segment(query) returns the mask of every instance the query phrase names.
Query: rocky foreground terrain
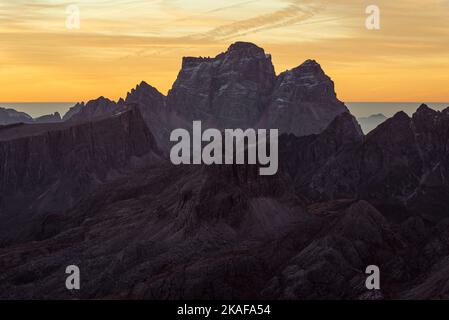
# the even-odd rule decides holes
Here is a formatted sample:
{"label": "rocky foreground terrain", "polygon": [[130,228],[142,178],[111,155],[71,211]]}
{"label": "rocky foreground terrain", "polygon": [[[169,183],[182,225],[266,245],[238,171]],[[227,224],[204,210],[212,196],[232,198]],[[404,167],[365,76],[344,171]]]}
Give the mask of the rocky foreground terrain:
{"label": "rocky foreground terrain", "polygon": [[[365,136],[356,120],[337,98],[332,81],[315,61],[309,60],[294,69],[276,75],[269,55],[253,44],[239,42],[214,58],[184,58],[179,76],[167,97],[143,81],[118,103],[104,97],[74,106],[58,123],[0,125],[0,299],[41,298],[214,299],[448,299],[449,293],[449,109],[439,112],[422,105],[411,118],[401,111]],[[273,176],[260,176],[256,165],[195,165],[173,166],[168,158],[170,131],[179,127],[189,128],[192,120],[202,120],[206,126],[222,128],[278,128],[282,134],[279,139],[279,172]],[[68,291],[65,286],[65,267],[75,264],[81,270],[81,291]],[[370,291],[365,288],[365,267],[376,264],[381,270],[381,290]]]}

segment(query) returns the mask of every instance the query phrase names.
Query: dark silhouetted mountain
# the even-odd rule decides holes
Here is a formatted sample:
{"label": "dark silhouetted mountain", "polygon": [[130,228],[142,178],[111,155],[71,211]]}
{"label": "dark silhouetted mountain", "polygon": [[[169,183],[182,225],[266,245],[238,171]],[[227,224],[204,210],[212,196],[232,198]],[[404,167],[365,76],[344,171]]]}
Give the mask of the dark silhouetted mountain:
{"label": "dark silhouetted mountain", "polygon": [[[404,218],[411,214],[419,214],[429,220],[439,220],[447,216],[447,197],[449,190],[447,164],[448,156],[447,145],[449,137],[448,129],[449,123],[449,115],[444,112],[436,112],[423,104],[411,118],[402,111],[387,120],[367,135],[365,139],[348,144],[343,150],[332,153],[309,151],[310,146],[315,144],[317,137],[291,138],[295,142],[290,141],[291,148],[301,150],[300,159],[295,153],[283,152],[290,158],[288,168],[295,180],[298,189],[315,201],[329,200],[343,198],[361,198],[369,201],[387,214],[391,213],[398,218]],[[313,160],[318,165],[313,169],[309,163]],[[318,136],[325,136],[326,130]],[[303,158],[307,161],[298,161]]]}
{"label": "dark silhouetted mountain", "polygon": [[131,103],[138,106],[147,124],[154,129],[154,135],[161,149],[166,152],[169,148],[169,133],[175,128],[190,128],[193,120],[202,120],[203,127],[230,128],[238,128],[261,127],[278,128],[281,132],[292,133],[298,136],[321,132],[338,114],[349,111],[336,97],[332,80],[326,76],[320,66],[315,61],[309,60],[293,70],[287,71],[277,77],[269,55],[252,43],[238,42],[229,47],[227,51],[218,55],[214,58],[183,57],[182,68],[167,98],[144,81],[129,92],[125,100],[121,100],[117,103],[103,97],[89,102],[85,105],[79,104],[71,108],[62,119],[66,121],[87,121],[94,118],[107,116],[114,113]]}
{"label": "dark silhouetted mountain", "polygon": [[[68,211],[47,215],[41,222],[40,236],[45,239],[0,249],[0,260],[3,269],[0,275],[0,297],[5,298],[74,298],[171,299],[245,299],[251,298],[290,299],[377,299],[445,295],[440,286],[432,287],[432,278],[424,277],[432,265],[442,266],[431,271],[442,281],[446,278],[443,258],[449,254],[449,244],[447,240],[447,221],[428,228],[419,217],[412,217],[400,224],[393,224],[367,201],[345,200],[317,203],[307,206],[282,176],[260,177],[253,166],[228,166],[214,167],[192,166],[176,167],[168,164],[137,169],[133,174],[117,178],[104,184]],[[83,270],[83,290],[74,293],[67,290],[57,281],[45,281],[57,277],[63,267],[74,263]],[[382,289],[374,292],[365,288],[365,267],[372,264],[380,266],[382,273]],[[29,290],[29,283],[40,283]]]}
{"label": "dark silhouetted mountain", "polygon": [[[270,281],[262,294],[269,298],[294,300],[301,299],[323,299],[323,295],[328,299],[339,299],[343,298],[358,299],[382,299],[384,294],[390,291],[393,283],[398,280],[393,277],[406,277],[408,273],[405,269],[394,269],[393,265],[399,267],[396,255],[404,246],[399,236],[395,234],[388,222],[375,208],[366,201],[331,203],[309,208],[314,215],[323,216],[326,229],[306,246],[299,249],[297,254],[293,255],[281,270]],[[364,271],[371,264],[382,265],[383,285],[381,290],[368,292],[364,284],[366,277]]]}
{"label": "dark silhouetted mountain", "polygon": [[[411,118],[401,111],[364,136],[357,121],[337,98],[331,81],[316,62],[311,60],[276,77],[269,55],[253,44],[238,42],[216,58],[184,58],[182,70],[167,98],[144,81],[117,103],[103,97],[74,107],[64,116],[65,122],[38,124],[16,123],[0,127],[0,298],[63,299],[360,299],[449,298],[447,289],[449,252],[449,109],[439,112],[422,105]],[[256,165],[173,165],[167,157],[170,131],[174,128],[188,128],[193,120],[203,120],[206,126],[223,128],[259,126],[279,128],[279,172],[272,176],[260,176]],[[74,264],[81,269],[82,289],[75,292],[65,289],[65,267]],[[381,269],[381,290],[370,291],[365,288],[366,266],[375,264]]]}
{"label": "dark silhouetted mountain", "polygon": [[281,164],[295,182],[296,186],[305,194],[312,198],[321,198],[321,193],[322,189],[311,185],[316,173],[321,171],[326,164],[340,154],[344,154],[364,141],[364,136],[359,125],[354,117],[348,113],[342,113],[336,117],[326,129],[321,134],[302,137],[297,137],[293,134],[285,135],[281,135],[279,143],[279,156]]}
{"label": "dark silhouetted mountain", "polygon": [[60,115],[58,112],[54,112],[56,113],[49,115],[45,115],[34,119],[34,122],[37,123],[48,123],[61,122],[62,120]]}
{"label": "dark silhouetted mountain", "polygon": [[81,109],[85,107],[85,106],[84,102],[80,102],[82,103],[78,103],[74,106],[69,109],[62,118],[63,121],[67,121],[68,120],[73,116],[81,111]]}
{"label": "dark silhouetted mountain", "polygon": [[5,125],[17,123],[28,123],[33,122],[33,121],[32,117],[27,114],[23,112],[19,112],[13,109],[7,108],[0,108],[0,125]]}
{"label": "dark silhouetted mountain", "polygon": [[296,68],[282,73],[277,77],[270,56],[262,49],[250,43],[239,42],[230,46],[227,51],[213,58],[184,58],[181,72],[168,95],[168,106],[183,118],[189,121],[196,120],[202,120],[206,126],[221,128],[242,128],[255,127],[278,128],[281,132],[294,134],[298,136],[321,132],[339,114],[348,111],[344,104],[337,99],[334,90],[334,85],[332,81],[315,61],[309,60]]}
{"label": "dark silhouetted mountain", "polygon": [[50,115],[45,115],[34,119],[26,113],[17,111],[13,109],[0,108],[0,125],[16,124],[21,123],[51,123],[60,122],[61,120],[60,113],[56,112]]}
{"label": "dark silhouetted mountain", "polygon": [[260,122],[259,126],[269,128],[279,128],[281,133],[292,133],[297,136],[301,136],[319,133],[326,128],[331,121],[338,115],[348,111],[345,105],[337,99],[334,89],[334,83],[323,71],[318,63],[313,60],[308,60],[298,67],[281,73],[278,78],[272,94],[271,101],[263,117]]}
{"label": "dark silhouetted mountain", "polygon": [[[0,242],[29,237],[39,231],[40,226],[33,223],[40,215],[49,211],[58,212],[71,207],[84,195],[92,190],[103,181],[120,174],[120,170],[130,165],[135,158],[158,153],[154,139],[137,109],[131,109],[118,115],[98,121],[72,125],[68,123],[50,124],[26,124],[0,130],[0,170],[0,209],[2,221],[8,220],[11,224],[1,223]],[[19,226],[22,228],[9,228],[10,224]]]}
{"label": "dark silhouetted mountain", "polygon": [[123,98],[116,102],[102,96],[94,100],[90,100],[84,107],[82,104],[78,104],[73,107],[68,111],[64,117],[66,121],[77,122],[82,122],[89,121],[106,117],[110,116],[114,114],[123,110],[125,106]]}
{"label": "dark silhouetted mountain", "polygon": [[195,58],[189,57],[183,58],[182,67],[177,79],[168,95],[168,106],[190,122],[194,120],[200,120],[204,122],[204,126],[210,126],[221,128],[249,127],[257,122],[268,102],[276,77],[270,56],[265,54],[264,50],[251,43],[237,42],[229,47],[227,51],[213,58]]}
{"label": "dark silhouetted mountain", "polygon": [[366,134],[373,130],[374,129],[380,124],[384,122],[387,118],[387,117],[382,114],[377,114],[367,117],[362,117],[357,119],[364,133]]}
{"label": "dark silhouetted mountain", "polygon": [[135,88],[130,91],[127,95],[125,102],[126,105],[136,105],[139,109],[148,127],[151,128],[158,145],[164,152],[168,153],[169,148],[170,134],[172,130],[178,127],[188,127],[188,124],[178,119],[173,113],[169,112],[166,106],[166,97],[155,88],[143,81]]}

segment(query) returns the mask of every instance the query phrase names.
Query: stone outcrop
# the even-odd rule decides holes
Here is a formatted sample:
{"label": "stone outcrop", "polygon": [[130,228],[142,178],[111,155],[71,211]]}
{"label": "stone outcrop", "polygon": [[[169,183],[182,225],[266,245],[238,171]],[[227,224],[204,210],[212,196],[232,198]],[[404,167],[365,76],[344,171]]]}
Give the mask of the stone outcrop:
{"label": "stone outcrop", "polygon": [[189,121],[200,120],[207,126],[222,128],[249,127],[255,124],[263,112],[268,100],[275,81],[275,72],[271,61],[271,57],[265,54],[264,50],[253,44],[240,42],[230,46],[227,51],[213,58],[184,58],[179,75],[168,95],[168,106]]}
{"label": "stone outcrop", "polygon": [[337,99],[334,88],[334,83],[324,72],[316,61],[312,60],[308,60],[296,68],[281,73],[278,77],[273,91],[271,97],[271,101],[259,123],[259,127],[272,128],[279,128],[281,133],[291,133],[297,136],[303,136],[322,132],[337,115],[348,111],[345,105]]}
{"label": "stone outcrop", "polygon": [[298,67],[276,76],[270,55],[266,54],[264,50],[251,43],[238,42],[230,46],[227,51],[213,58],[184,58],[181,71],[167,98],[168,107],[187,121],[200,120],[204,122],[206,126],[221,128],[247,128],[251,127],[276,128],[282,133],[291,133],[300,136],[321,132],[339,114],[348,111],[345,105],[337,99],[332,81],[315,61],[309,60]]}

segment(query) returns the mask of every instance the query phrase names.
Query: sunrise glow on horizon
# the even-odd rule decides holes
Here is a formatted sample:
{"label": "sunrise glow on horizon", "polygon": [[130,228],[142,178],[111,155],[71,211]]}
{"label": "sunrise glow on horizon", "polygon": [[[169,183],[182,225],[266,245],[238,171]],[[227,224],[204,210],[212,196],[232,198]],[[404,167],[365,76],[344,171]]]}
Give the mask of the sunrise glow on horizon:
{"label": "sunrise glow on horizon", "polygon": [[[237,41],[253,42],[270,53],[277,73],[293,68],[308,59],[315,59],[335,82],[337,96],[344,101],[449,101],[449,1],[439,0],[358,1],[354,0],[268,0],[264,1],[248,0],[215,1],[199,0],[190,1],[164,0],[59,1],[34,1],[20,0],[12,2],[0,0],[0,101],[18,102],[85,101],[102,95],[116,100],[143,80],[166,94],[180,71],[182,56],[216,56]],[[367,30],[365,26],[365,8],[374,2],[381,9],[381,30]],[[67,15],[66,7],[75,3],[80,9],[80,29],[68,30],[65,24]]]}

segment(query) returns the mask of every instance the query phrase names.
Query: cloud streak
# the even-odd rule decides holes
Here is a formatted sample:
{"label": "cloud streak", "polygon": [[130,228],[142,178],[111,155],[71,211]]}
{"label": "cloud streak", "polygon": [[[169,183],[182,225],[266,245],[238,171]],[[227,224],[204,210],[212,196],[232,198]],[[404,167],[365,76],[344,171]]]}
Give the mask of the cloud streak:
{"label": "cloud streak", "polygon": [[[365,29],[365,6],[372,3],[367,0],[215,0],[76,0],[81,10],[81,30],[68,31],[65,27],[65,12],[66,0],[0,0],[0,97],[9,101],[84,100],[103,94],[116,99],[138,82],[144,79],[165,92],[170,88],[179,70],[182,56],[215,56],[236,40],[251,41],[263,47],[273,55],[273,61],[278,72],[294,67],[309,57],[316,59],[335,80],[339,95],[345,99],[369,100],[384,99],[414,100],[419,96],[425,96],[426,100],[449,100],[449,89],[445,84],[449,82],[449,14],[445,0],[396,0],[377,0],[381,13],[381,30],[372,32]],[[396,77],[398,82],[386,88],[384,84]],[[372,89],[384,87],[383,92]]]}
{"label": "cloud streak", "polygon": [[193,38],[207,38],[215,40],[228,40],[240,36],[277,28],[284,27],[310,19],[322,9],[323,5],[299,5],[295,3],[290,3],[289,5],[279,10],[266,14],[259,15],[255,17],[219,26],[205,33],[193,36]]}

